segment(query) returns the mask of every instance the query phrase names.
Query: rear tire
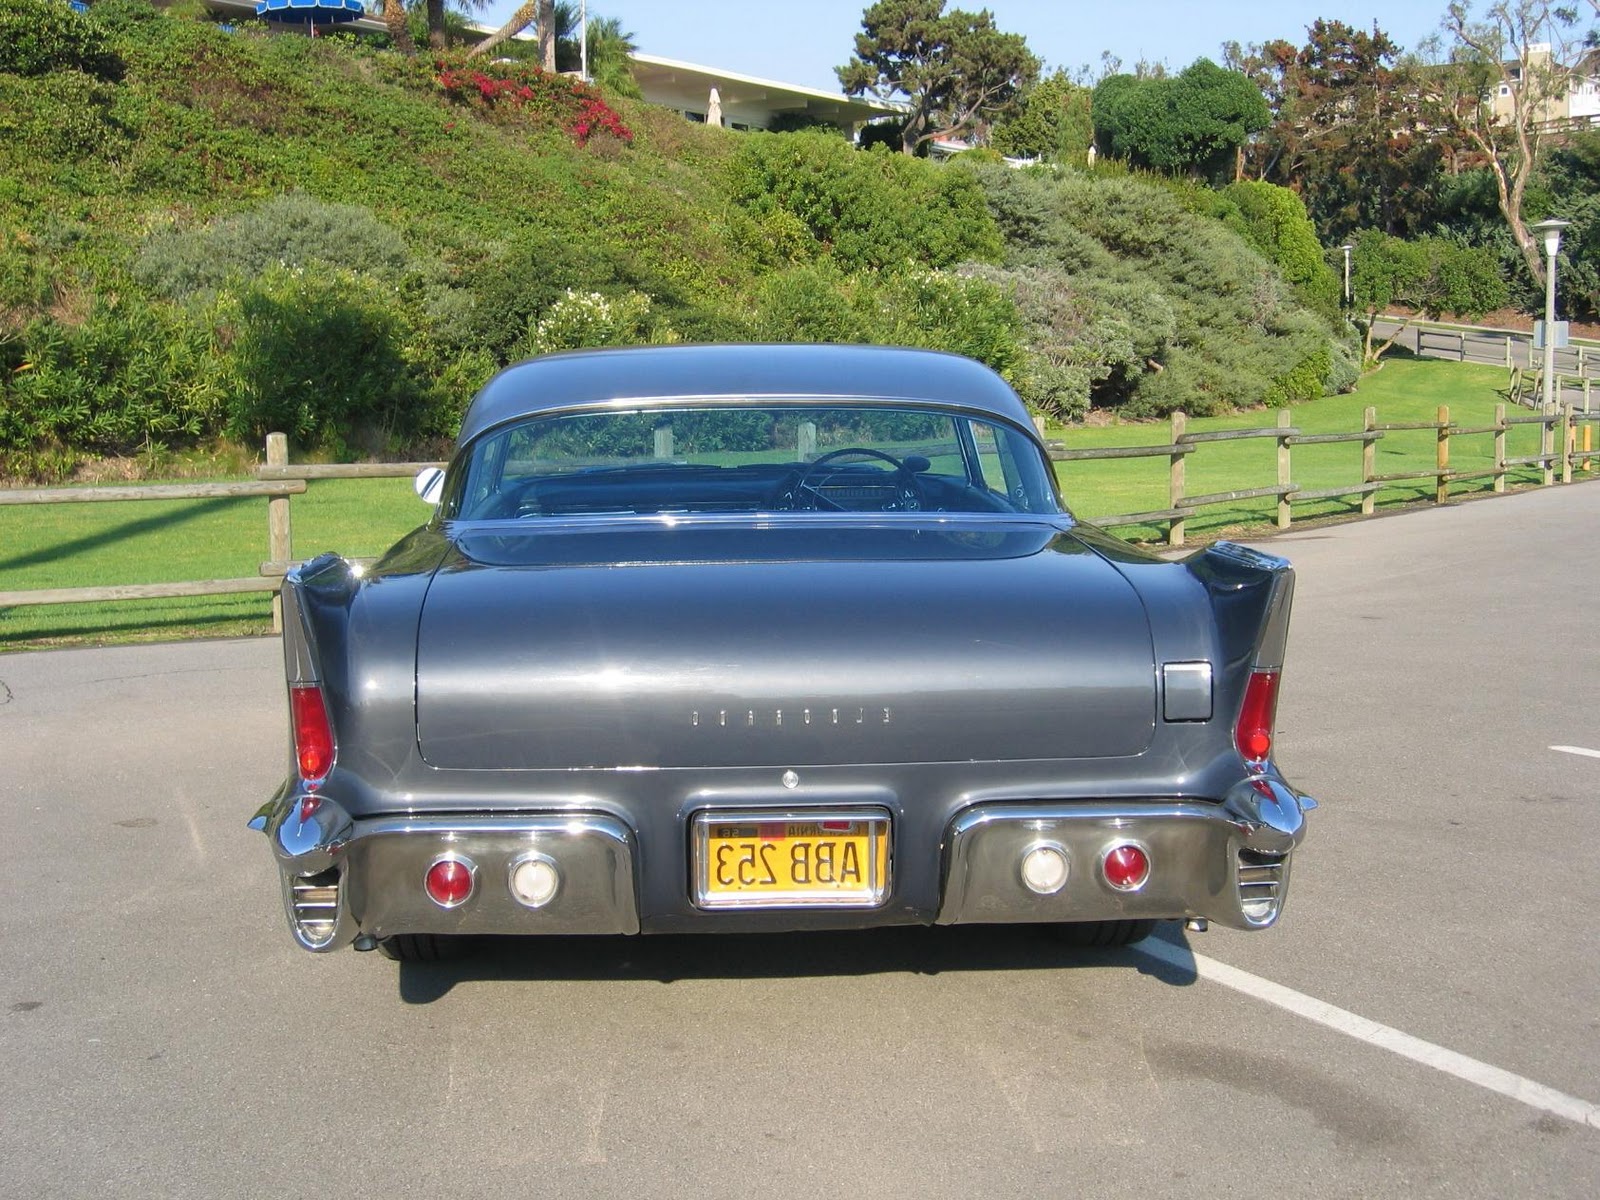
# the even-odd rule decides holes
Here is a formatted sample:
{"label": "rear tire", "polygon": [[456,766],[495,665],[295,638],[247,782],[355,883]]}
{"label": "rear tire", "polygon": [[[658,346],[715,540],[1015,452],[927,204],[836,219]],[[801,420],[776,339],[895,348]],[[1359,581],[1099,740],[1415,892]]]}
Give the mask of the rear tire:
{"label": "rear tire", "polygon": [[421,933],[423,934],[401,934],[382,939],[378,945],[379,952],[388,959],[403,963],[425,963],[442,961],[459,956],[464,950],[461,937]]}
{"label": "rear tire", "polygon": [[1127,946],[1141,941],[1153,932],[1157,921],[1150,919],[1124,919],[1107,921],[1063,923],[1053,926],[1053,931],[1060,940],[1071,946],[1083,948],[1110,948]]}

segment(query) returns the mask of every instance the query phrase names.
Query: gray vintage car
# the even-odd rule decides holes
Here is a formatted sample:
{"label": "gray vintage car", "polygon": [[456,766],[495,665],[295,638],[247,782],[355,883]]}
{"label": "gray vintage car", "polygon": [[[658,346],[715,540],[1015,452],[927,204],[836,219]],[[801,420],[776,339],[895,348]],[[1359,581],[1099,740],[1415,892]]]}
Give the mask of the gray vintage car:
{"label": "gray vintage car", "polygon": [[434,516],[367,569],[329,554],[292,570],[282,591],[291,742],[288,779],[254,819],[277,859],[291,934],[307,950],[380,949],[398,959],[433,959],[473,935],[777,932],[918,923],[1045,922],[1085,945],[1131,943],[1165,918],[1261,929],[1280,916],[1309,799],[1288,786],[1272,762],[1274,716],[1294,579],[1287,562],[1226,542],[1168,563],[1074,519],[1061,503],[1049,459],[1016,395],[989,369],[957,356],[876,346],[659,346],[552,355],[503,370],[470,405],[449,470],[430,488]]}

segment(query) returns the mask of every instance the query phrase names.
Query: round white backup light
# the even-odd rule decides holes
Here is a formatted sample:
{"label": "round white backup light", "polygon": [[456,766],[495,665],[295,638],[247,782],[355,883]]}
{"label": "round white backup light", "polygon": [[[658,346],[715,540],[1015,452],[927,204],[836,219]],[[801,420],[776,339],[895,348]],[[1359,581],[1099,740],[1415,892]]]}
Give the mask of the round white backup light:
{"label": "round white backup light", "polygon": [[1065,886],[1070,870],[1066,853],[1059,847],[1047,844],[1033,846],[1024,855],[1021,862],[1021,874],[1024,884],[1033,892],[1043,895],[1055,894]]}
{"label": "round white backup light", "polygon": [[512,865],[509,876],[509,888],[513,898],[526,907],[537,909],[547,904],[556,896],[561,884],[560,872],[553,861],[541,855],[523,857]]}

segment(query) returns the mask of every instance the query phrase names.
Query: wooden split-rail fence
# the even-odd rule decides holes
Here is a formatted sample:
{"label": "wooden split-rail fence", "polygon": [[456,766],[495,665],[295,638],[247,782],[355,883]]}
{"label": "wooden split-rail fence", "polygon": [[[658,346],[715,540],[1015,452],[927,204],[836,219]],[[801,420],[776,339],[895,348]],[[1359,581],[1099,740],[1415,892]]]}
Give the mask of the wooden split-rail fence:
{"label": "wooden split-rail fence", "polygon": [[[1551,486],[1558,471],[1563,483],[1571,482],[1574,470],[1600,469],[1600,451],[1590,452],[1591,435],[1579,436],[1578,431],[1600,421],[1600,413],[1576,412],[1570,405],[1537,413],[1508,414],[1506,404],[1499,404],[1492,425],[1465,427],[1452,424],[1448,406],[1439,407],[1435,421],[1379,423],[1375,407],[1366,408],[1361,431],[1306,434],[1292,424],[1292,412],[1282,410],[1274,426],[1189,433],[1185,413],[1171,415],[1169,442],[1157,445],[1071,449],[1052,445],[1051,458],[1061,463],[1151,457],[1169,459],[1169,506],[1162,509],[1094,517],[1094,524],[1110,527],[1165,524],[1167,545],[1184,545],[1186,521],[1203,508],[1268,497],[1276,498],[1276,524],[1279,529],[1291,528],[1294,503],[1342,498],[1357,501],[1362,515],[1373,514],[1375,494],[1389,484],[1434,480],[1436,503],[1446,503],[1452,482],[1490,477],[1493,492],[1504,492],[1509,469],[1538,465],[1543,486]],[[1205,444],[1269,438],[1276,442],[1276,482],[1264,486],[1203,494],[1188,493],[1186,460]],[[1293,480],[1293,447],[1342,443],[1361,444],[1360,479],[1330,487],[1303,488]],[[1432,430],[1436,436],[1436,462],[1433,470],[1377,473],[1376,443],[1392,432]],[[1450,467],[1451,439],[1487,435],[1493,437],[1492,465],[1483,469],[1461,470]],[[1539,425],[1541,451],[1534,455],[1507,457],[1506,440],[1510,428],[1517,425]]]}
{"label": "wooden split-rail fence", "polygon": [[[1577,436],[1577,430],[1600,421],[1600,413],[1577,413],[1569,406],[1544,412],[1511,414],[1500,404],[1493,424],[1470,428],[1452,424],[1448,408],[1441,407],[1434,422],[1379,423],[1375,408],[1366,409],[1363,429],[1353,432],[1306,434],[1292,424],[1292,413],[1281,411],[1275,426],[1189,433],[1184,413],[1172,415],[1169,440],[1163,444],[1072,449],[1052,444],[1051,458],[1064,463],[1155,457],[1169,460],[1169,507],[1093,518],[1096,524],[1106,526],[1165,524],[1168,545],[1183,545],[1186,522],[1203,508],[1265,497],[1276,498],[1278,528],[1290,528],[1294,503],[1335,498],[1351,498],[1365,515],[1374,512],[1374,495],[1389,483],[1435,480],[1435,501],[1445,503],[1452,482],[1490,476],[1494,492],[1505,491],[1507,472],[1518,467],[1539,466],[1542,485],[1571,481],[1575,470],[1600,470],[1600,445],[1590,450],[1590,438]],[[316,479],[410,478],[423,468],[441,463],[290,464],[284,434],[271,434],[266,443],[266,462],[256,468],[257,480],[242,482],[0,490],[0,505],[19,505],[258,497],[267,499],[267,557],[256,576],[193,581],[0,591],[0,607],[205,596],[245,592],[274,592],[274,627],[282,627],[276,593],[293,561],[290,501]],[[1186,460],[1207,445],[1246,439],[1273,439],[1276,443],[1276,482],[1267,485],[1206,494],[1188,493]],[[1293,482],[1293,447],[1338,443],[1361,445],[1361,478],[1348,484],[1308,489]],[[1436,466],[1431,470],[1378,474],[1375,444],[1391,431],[1434,430],[1437,443]],[[1479,470],[1456,470],[1449,465],[1452,440],[1472,436],[1493,437],[1493,466]],[[1509,428],[1529,424],[1541,427],[1540,453],[1510,458],[1505,453]]]}

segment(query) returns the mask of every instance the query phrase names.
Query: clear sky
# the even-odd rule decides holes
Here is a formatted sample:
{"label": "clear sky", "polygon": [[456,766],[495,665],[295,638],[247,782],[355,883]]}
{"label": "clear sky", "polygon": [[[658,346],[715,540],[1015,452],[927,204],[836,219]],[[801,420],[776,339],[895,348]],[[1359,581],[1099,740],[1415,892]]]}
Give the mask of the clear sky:
{"label": "clear sky", "polygon": [[[1024,34],[1031,49],[1052,68],[1097,65],[1102,51],[1109,50],[1129,69],[1142,58],[1180,69],[1202,55],[1219,61],[1223,41],[1260,42],[1279,37],[1303,45],[1307,26],[1320,16],[1369,30],[1374,22],[1407,50],[1437,29],[1448,0],[1161,0],[951,0],[950,8],[989,9],[1001,30]],[[634,36],[640,52],[796,84],[838,90],[833,68],[848,60],[867,0],[588,0],[590,14],[617,17]],[[501,23],[519,6],[517,0],[493,0],[473,16],[491,26]]]}

